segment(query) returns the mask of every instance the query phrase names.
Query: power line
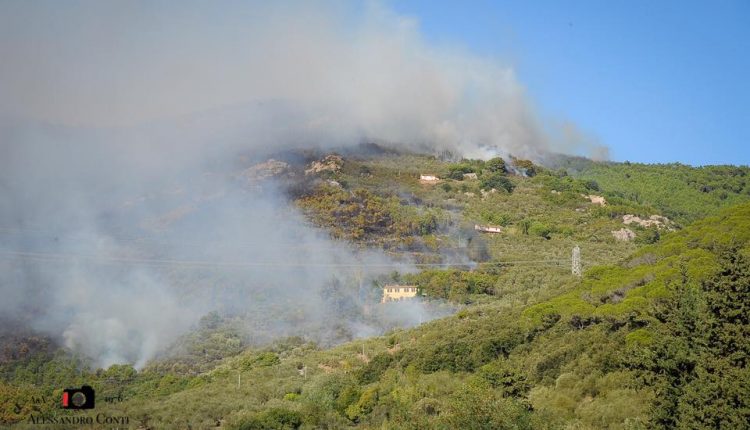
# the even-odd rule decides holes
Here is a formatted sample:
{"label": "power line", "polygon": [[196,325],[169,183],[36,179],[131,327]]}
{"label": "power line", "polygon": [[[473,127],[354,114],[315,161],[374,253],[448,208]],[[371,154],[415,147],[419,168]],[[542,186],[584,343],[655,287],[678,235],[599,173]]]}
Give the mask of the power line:
{"label": "power line", "polygon": [[[441,255],[438,251],[413,251],[383,248],[384,243],[379,243],[370,241],[359,243],[340,242],[326,237],[311,237],[308,241],[304,239],[298,242],[274,242],[274,247],[293,250],[344,250],[348,251],[372,248],[391,254],[400,255],[409,254],[414,256],[421,255]],[[151,237],[121,235],[115,234],[104,234],[100,237],[114,240],[120,243],[132,243],[138,245],[145,245],[201,249],[222,249],[233,251],[265,247],[268,243],[258,242],[235,242],[230,246],[223,246],[221,241],[211,242],[192,240],[167,240]],[[50,240],[57,240],[61,239],[74,240],[86,239],[87,235],[82,233],[75,234],[55,232],[51,230],[7,227],[0,226],[0,234],[15,234],[19,235],[34,234],[46,237]],[[440,251],[466,251],[475,250],[483,246],[496,250],[502,247],[497,244],[472,242],[464,246],[439,246]]]}
{"label": "power line", "polygon": [[44,262],[78,262],[83,261],[97,263],[107,263],[152,266],[172,266],[194,268],[242,268],[265,267],[293,267],[358,268],[366,267],[377,268],[400,267],[408,266],[413,267],[455,267],[478,266],[535,265],[560,265],[568,260],[549,259],[545,260],[521,260],[486,262],[477,263],[473,262],[418,263],[399,262],[385,263],[330,263],[275,261],[257,262],[229,261],[160,259],[128,257],[121,257],[59,253],[0,250],[0,256]]}

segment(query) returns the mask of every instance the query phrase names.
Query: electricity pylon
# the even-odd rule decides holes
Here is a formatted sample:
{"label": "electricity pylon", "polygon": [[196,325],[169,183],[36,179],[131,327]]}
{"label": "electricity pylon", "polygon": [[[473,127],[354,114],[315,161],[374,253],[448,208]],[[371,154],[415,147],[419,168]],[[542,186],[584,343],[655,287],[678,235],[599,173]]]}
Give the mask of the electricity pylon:
{"label": "electricity pylon", "polygon": [[577,244],[572,251],[572,262],[571,271],[573,275],[581,277],[581,263],[580,248]]}

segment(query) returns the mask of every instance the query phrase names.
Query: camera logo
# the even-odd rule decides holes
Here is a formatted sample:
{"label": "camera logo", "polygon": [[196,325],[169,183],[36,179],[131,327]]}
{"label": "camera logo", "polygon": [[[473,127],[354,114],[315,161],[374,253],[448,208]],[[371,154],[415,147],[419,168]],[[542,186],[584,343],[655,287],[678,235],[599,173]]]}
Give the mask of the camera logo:
{"label": "camera logo", "polygon": [[80,389],[72,388],[64,389],[62,396],[62,408],[67,409],[93,409],[95,405],[95,393],[93,387],[84,384]]}

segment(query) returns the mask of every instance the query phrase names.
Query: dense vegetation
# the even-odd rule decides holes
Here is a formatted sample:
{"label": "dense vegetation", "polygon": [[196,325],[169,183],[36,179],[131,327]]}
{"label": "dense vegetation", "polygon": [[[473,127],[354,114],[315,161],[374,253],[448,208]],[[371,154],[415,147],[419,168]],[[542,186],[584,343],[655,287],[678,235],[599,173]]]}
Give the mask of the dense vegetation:
{"label": "dense vegetation", "polygon": [[609,197],[619,197],[658,208],[666,215],[681,223],[688,223],[709,215],[717,213],[718,209],[750,200],[750,168],[739,166],[713,166],[693,167],[677,163],[658,165],[631,163],[576,163],[575,159],[559,163],[573,176],[597,182]]}
{"label": "dense vegetation", "polygon": [[[416,284],[423,295],[463,304],[454,316],[325,349],[299,338],[282,339],[265,346],[246,345],[241,336],[240,322],[211,313],[163,357],[137,372],[129,364],[94,370],[87,361],[32,335],[10,339],[0,362],[0,422],[28,426],[29,413],[67,414],[54,407],[61,387],[90,382],[101,396],[122,397],[123,402],[97,404],[97,412],[131,417],[131,427],[260,429],[265,428],[475,428],[479,429],[598,428],[742,428],[750,419],[750,372],[748,365],[750,330],[750,203],[721,208],[745,199],[744,168],[719,167],[705,170],[676,166],[569,164],[566,169],[546,169],[523,160],[449,161],[418,155],[347,157],[340,171],[319,174],[312,186],[295,195],[295,203],[335,237],[386,249],[397,257],[451,263],[415,273],[392,275],[392,281]],[[635,241],[618,241],[610,233],[623,227],[622,215],[668,215],[685,228],[627,226],[635,231]],[[713,189],[735,188],[727,197],[694,189],[711,200],[693,200],[693,184],[710,179]],[[570,275],[570,249],[577,243],[583,249],[584,277]],[[651,181],[680,182],[665,200]],[[502,234],[477,234],[473,224],[502,226]],[[609,177],[628,171],[631,194]],[[419,173],[434,173],[442,179],[438,184],[420,184]],[[589,194],[607,197],[605,207],[591,202]],[[657,179],[646,172],[667,171]]]}

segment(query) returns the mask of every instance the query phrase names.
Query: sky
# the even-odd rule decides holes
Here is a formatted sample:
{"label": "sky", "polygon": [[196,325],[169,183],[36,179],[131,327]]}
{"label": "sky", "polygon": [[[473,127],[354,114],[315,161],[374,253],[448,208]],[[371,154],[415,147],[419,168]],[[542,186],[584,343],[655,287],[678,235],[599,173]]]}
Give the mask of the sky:
{"label": "sky", "polygon": [[393,9],[416,20],[424,37],[434,43],[454,45],[481,55],[493,57],[512,66],[540,112],[553,120],[570,120],[610,148],[610,157],[617,161],[674,162],[696,165],[733,163],[747,165],[750,161],[750,1],[532,1],[437,2],[426,0],[404,0],[389,3]]}
{"label": "sky", "polygon": [[300,132],[320,140],[355,141],[359,138],[432,143],[437,150],[453,141],[465,156],[488,157],[487,145],[502,149],[499,153],[534,158],[545,150],[604,157],[618,161],[677,162],[696,165],[750,162],[750,1],[676,1],[485,1],[443,2],[420,0],[341,1],[327,0],[260,2],[233,0],[206,3],[198,0],[105,2],[91,0],[47,1],[0,0],[0,118],[27,118],[59,124],[96,127],[137,124],[240,104],[282,100],[302,110]]}

